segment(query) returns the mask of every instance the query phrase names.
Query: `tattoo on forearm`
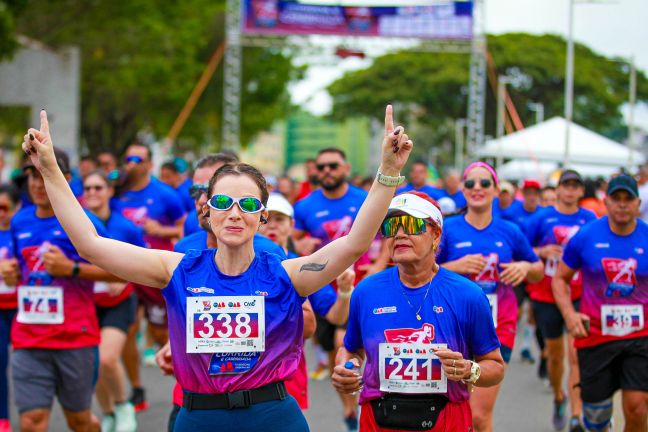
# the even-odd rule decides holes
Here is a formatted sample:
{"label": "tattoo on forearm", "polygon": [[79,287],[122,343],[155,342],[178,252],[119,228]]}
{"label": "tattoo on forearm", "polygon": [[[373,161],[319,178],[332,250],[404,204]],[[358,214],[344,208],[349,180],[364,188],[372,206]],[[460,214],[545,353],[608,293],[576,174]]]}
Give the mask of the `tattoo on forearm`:
{"label": "tattoo on forearm", "polygon": [[323,271],[326,267],[328,263],[328,260],[327,262],[322,264],[318,263],[308,263],[301,266],[300,271],[311,271],[318,272]]}

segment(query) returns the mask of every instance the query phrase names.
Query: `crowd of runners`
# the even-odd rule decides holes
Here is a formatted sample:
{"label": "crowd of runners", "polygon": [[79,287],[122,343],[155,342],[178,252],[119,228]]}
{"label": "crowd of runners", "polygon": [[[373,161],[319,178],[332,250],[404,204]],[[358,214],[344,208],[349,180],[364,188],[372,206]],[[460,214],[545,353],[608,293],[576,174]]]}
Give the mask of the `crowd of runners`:
{"label": "crowd of runners", "polygon": [[[140,365],[155,365],[177,380],[169,401],[169,431],[309,431],[303,412],[319,397],[308,392],[308,379],[330,379],[340,398],[339,420],[331,419],[331,430],[493,431],[493,410],[517,339],[522,360],[537,365],[537,375],[552,388],[553,430],[584,431],[648,431],[648,225],[648,166],[634,177],[624,173],[594,181],[569,168],[548,179],[524,179],[517,184],[501,179],[486,162],[473,162],[462,172],[449,171],[436,185],[428,182],[428,165],[422,161],[408,161],[413,144],[403,127],[392,124],[392,107],[387,106],[380,167],[376,175],[355,178],[343,150],[324,148],[305,163],[306,179],[299,184],[288,177],[267,177],[232,153],[205,154],[191,165],[178,157],[154,168],[151,149],[140,141],[129,145],[121,158],[107,152],[82,157],[74,170],[66,153],[54,146],[44,110],[40,127],[28,130],[22,148],[26,153],[17,175],[0,189],[0,432],[11,430],[8,408],[17,407],[21,431],[47,431],[53,402],[58,399],[71,431],[136,432],[138,411],[149,409]],[[308,338],[314,343],[317,363],[307,365],[302,346]],[[620,389],[623,417],[612,419],[614,395]],[[90,410],[94,396],[101,412]]]}

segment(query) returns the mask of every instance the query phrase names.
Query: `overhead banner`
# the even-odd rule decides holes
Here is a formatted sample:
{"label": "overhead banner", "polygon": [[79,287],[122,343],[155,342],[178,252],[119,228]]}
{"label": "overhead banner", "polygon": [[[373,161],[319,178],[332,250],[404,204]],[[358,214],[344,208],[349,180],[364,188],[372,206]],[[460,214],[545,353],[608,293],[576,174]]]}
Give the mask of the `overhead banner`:
{"label": "overhead banner", "polygon": [[243,31],[248,34],[273,35],[298,35],[317,34],[347,36],[366,36],[401,37],[446,40],[467,40],[472,38],[472,17],[473,5],[471,1],[436,1],[426,6],[380,7],[350,7],[307,4],[296,1],[278,0],[243,0]]}

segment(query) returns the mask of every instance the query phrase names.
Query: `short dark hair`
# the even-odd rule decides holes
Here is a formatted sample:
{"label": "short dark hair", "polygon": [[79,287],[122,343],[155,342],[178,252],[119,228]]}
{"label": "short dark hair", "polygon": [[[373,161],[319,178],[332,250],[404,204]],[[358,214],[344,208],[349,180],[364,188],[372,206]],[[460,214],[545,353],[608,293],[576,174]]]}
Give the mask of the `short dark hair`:
{"label": "short dark hair", "polygon": [[221,167],[214,173],[209,182],[208,187],[209,195],[212,195],[214,186],[218,181],[220,179],[227,176],[246,176],[253,180],[260,189],[261,200],[264,205],[267,205],[269,195],[265,178],[261,172],[251,165],[243,163],[237,163],[235,164],[226,164]]}
{"label": "short dark hair", "polygon": [[416,165],[422,165],[428,168],[428,163],[421,159],[416,159],[418,160],[414,160],[411,165],[413,166]]}
{"label": "short dark hair", "polygon": [[79,161],[90,161],[96,164],[96,160],[93,155],[88,154],[84,154],[80,156]]}
{"label": "short dark hair", "polygon": [[128,150],[128,148],[133,146],[140,147],[144,148],[146,151],[148,160],[152,160],[152,150],[150,146],[141,141],[137,140],[136,140],[129,145],[126,150]]}
{"label": "short dark hair", "polygon": [[171,171],[176,174],[178,173],[178,171],[177,167],[174,162],[175,161],[166,161],[161,165],[161,169],[167,169]]}
{"label": "short dark hair", "polygon": [[20,201],[20,193],[18,189],[14,185],[10,184],[1,184],[0,187],[0,195],[3,194],[7,194],[10,200],[13,204],[15,207]]}
{"label": "short dark hair", "polygon": [[220,152],[218,153],[210,154],[205,156],[198,160],[195,164],[195,169],[210,167],[219,164],[227,165],[231,164],[235,164],[239,163],[238,157],[235,153],[231,152]]}
{"label": "short dark hair", "polygon": [[334,147],[328,147],[323,149],[319,150],[318,155],[318,157],[323,154],[326,153],[335,153],[339,155],[346,161],[346,155],[344,151],[338,148]]}
{"label": "short dark hair", "polygon": [[548,185],[546,186],[541,189],[541,193],[546,191],[549,190],[554,191],[557,189],[554,186]]}

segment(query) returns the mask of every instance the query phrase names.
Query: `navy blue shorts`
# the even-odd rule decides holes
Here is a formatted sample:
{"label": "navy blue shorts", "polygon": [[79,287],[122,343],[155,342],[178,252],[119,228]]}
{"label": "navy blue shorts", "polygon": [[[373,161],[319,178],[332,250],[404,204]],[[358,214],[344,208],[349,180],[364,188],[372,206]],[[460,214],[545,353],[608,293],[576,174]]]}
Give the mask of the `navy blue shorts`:
{"label": "navy blue shorts", "polygon": [[248,432],[308,432],[309,428],[305,418],[295,399],[291,395],[285,399],[266,402],[253,405],[247,408],[236,409],[198,410],[189,411],[182,407],[175,420],[174,432],[202,432],[225,431]]}

